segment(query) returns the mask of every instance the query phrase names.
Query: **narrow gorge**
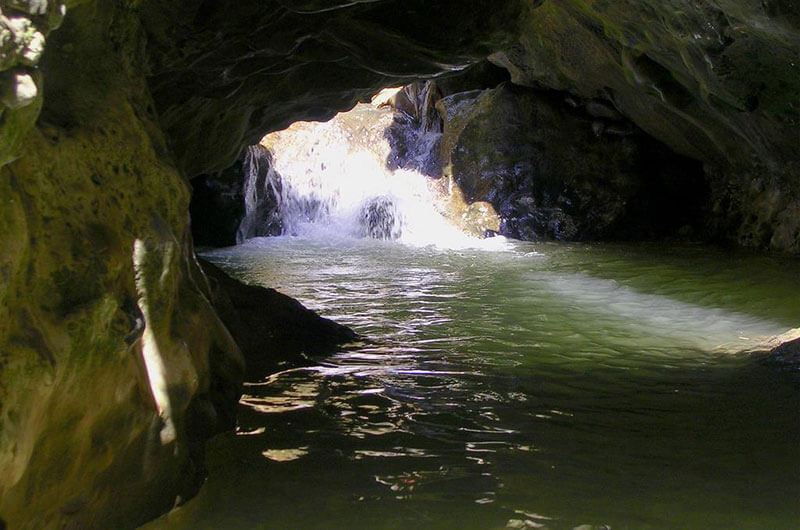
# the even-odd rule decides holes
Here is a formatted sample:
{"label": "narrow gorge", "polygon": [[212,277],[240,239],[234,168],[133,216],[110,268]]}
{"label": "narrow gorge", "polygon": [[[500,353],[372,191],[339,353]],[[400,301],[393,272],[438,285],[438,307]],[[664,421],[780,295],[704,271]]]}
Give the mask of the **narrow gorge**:
{"label": "narrow gorge", "polygon": [[618,0],[443,0],[188,0],[0,0],[0,528],[408,528],[791,528],[800,517],[800,303],[800,7],[790,0]]}

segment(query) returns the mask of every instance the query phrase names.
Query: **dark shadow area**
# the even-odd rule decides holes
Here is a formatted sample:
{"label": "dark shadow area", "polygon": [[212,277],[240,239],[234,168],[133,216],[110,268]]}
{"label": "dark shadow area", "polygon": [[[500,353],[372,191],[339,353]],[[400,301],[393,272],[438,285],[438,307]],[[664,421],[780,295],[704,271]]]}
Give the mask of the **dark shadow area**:
{"label": "dark shadow area", "polygon": [[677,154],[660,142],[639,131],[640,145],[637,171],[642,178],[635,194],[627,204],[625,214],[611,229],[611,237],[621,240],[649,240],[671,238],[690,240],[708,240],[711,236],[707,228],[711,191],[701,162]]}
{"label": "dark shadow area", "polygon": [[190,209],[194,242],[199,246],[219,247],[232,246],[245,239],[254,237],[280,235],[282,231],[280,217],[276,211],[283,181],[272,165],[273,154],[259,144],[248,148],[234,165],[216,175],[203,175],[192,180],[192,197]]}
{"label": "dark shadow area", "polygon": [[203,175],[191,180],[192,196],[190,206],[193,239],[197,246],[222,247],[236,245],[236,232],[245,212],[245,208],[242,190],[243,184],[241,161],[237,161],[234,166],[217,175]]}

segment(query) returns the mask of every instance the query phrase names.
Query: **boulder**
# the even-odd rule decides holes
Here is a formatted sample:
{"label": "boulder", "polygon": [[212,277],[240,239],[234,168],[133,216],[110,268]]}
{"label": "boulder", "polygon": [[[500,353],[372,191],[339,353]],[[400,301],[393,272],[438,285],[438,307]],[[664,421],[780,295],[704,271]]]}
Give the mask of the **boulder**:
{"label": "boulder", "polygon": [[297,365],[307,363],[310,356],[316,356],[333,353],[341,346],[358,340],[357,334],[347,327],[325,318],[306,308],[298,301],[275,290],[258,286],[245,284],[232,278],[221,269],[208,261],[200,259],[200,263],[211,284],[211,299],[218,314],[242,350],[247,366],[248,380],[256,380],[274,371],[279,367],[288,363]]}

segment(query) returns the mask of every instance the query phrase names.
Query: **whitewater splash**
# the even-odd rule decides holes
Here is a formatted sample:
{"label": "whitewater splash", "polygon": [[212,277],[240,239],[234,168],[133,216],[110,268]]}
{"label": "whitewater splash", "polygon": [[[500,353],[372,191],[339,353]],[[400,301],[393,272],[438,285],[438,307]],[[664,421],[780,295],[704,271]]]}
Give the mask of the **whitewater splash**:
{"label": "whitewater splash", "polygon": [[[263,139],[260,146],[250,147],[245,160],[245,198],[246,214],[239,227],[238,242],[266,232],[256,230],[256,225],[272,222],[276,228],[271,235],[284,235],[320,239],[343,237],[394,240],[413,245],[434,245],[444,247],[497,247],[503,245],[504,238],[482,241],[459,230],[444,216],[441,184],[426,175],[435,164],[436,153],[441,132],[427,122],[405,115],[405,121],[389,106],[363,103],[325,123],[297,122],[286,130],[270,134]],[[271,209],[269,216],[264,216],[263,208]]]}

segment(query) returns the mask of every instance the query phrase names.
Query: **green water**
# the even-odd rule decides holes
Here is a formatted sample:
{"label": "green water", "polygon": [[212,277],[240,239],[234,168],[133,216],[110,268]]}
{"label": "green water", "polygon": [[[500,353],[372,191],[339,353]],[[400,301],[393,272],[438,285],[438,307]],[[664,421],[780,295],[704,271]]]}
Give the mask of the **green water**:
{"label": "green water", "polygon": [[331,243],[272,237],[206,255],[245,281],[277,288],[372,339],[368,343],[246,385],[237,433],[220,436],[208,446],[209,479],[198,497],[148,528],[381,529],[610,528],[614,529],[685,528],[787,529],[800,527],[800,370],[756,354],[734,354],[760,338],[800,326],[800,261],[786,258],[755,257],[691,247],[507,243],[488,250],[415,248],[385,242],[344,240]]}

